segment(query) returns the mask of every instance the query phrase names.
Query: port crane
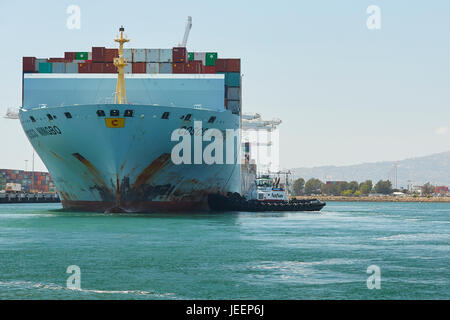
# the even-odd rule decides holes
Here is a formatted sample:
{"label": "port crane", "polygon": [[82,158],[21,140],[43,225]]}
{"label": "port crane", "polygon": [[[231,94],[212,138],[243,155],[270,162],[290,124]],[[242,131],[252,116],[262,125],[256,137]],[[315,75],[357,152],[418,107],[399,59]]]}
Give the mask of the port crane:
{"label": "port crane", "polygon": [[192,17],[190,16],[188,16],[187,22],[186,24],[185,31],[183,39],[181,43],[179,43],[179,47],[186,47],[187,43],[191,28],[192,28]]}

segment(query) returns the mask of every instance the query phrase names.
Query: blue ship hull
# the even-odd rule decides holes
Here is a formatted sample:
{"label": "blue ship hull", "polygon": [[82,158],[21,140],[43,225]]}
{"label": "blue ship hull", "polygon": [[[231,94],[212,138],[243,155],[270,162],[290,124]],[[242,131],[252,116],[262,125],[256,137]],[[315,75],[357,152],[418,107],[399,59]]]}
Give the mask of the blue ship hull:
{"label": "blue ship hull", "polygon": [[[194,127],[194,121],[202,121],[203,128],[215,128],[223,132],[227,129],[240,129],[240,117],[227,110],[219,111],[169,106],[98,104],[80,105],[35,108],[20,110],[20,121],[31,143],[51,174],[64,208],[75,210],[103,212],[151,212],[209,210],[207,199],[209,194],[240,192],[239,138],[235,143],[234,156],[234,164],[174,164],[171,158],[172,148],[179,142],[171,141],[171,135],[174,130]],[[105,118],[123,119],[125,126],[113,128],[107,126]],[[119,110],[119,117],[110,117],[110,110]],[[133,110],[133,117],[124,117],[125,110]],[[106,117],[97,115],[98,110],[105,111]],[[163,119],[164,112],[170,112],[169,119]],[[186,114],[191,114],[190,120],[185,120]],[[214,123],[209,123],[210,117],[215,117]],[[209,143],[203,141],[203,148]],[[65,113],[70,113],[69,119]]]}

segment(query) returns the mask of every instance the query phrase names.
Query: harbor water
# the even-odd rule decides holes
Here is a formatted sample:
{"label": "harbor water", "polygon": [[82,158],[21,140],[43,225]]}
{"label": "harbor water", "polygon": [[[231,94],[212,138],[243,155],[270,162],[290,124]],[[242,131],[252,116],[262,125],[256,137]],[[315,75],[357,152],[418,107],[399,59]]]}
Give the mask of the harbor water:
{"label": "harbor water", "polygon": [[[328,203],[321,213],[262,213],[178,214],[99,214],[63,211],[60,204],[0,204],[0,299],[450,299],[450,205],[445,203],[361,203]],[[71,274],[66,273],[68,266],[80,267],[81,289],[68,289],[66,283]],[[377,266],[380,271],[380,289],[368,289],[368,266]]]}

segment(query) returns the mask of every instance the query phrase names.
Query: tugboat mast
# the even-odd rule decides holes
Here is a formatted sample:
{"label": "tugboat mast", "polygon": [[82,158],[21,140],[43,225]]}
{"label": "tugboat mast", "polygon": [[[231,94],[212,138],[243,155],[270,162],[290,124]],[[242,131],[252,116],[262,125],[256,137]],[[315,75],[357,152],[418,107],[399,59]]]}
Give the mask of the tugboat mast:
{"label": "tugboat mast", "polygon": [[125,104],[127,103],[125,83],[124,73],[124,69],[127,64],[127,60],[123,56],[123,44],[131,41],[127,38],[124,38],[123,34],[124,32],[124,28],[122,25],[119,30],[120,32],[120,38],[116,38],[114,41],[119,43],[119,57],[114,59],[114,65],[117,67],[118,73],[117,85],[115,99],[115,104]]}

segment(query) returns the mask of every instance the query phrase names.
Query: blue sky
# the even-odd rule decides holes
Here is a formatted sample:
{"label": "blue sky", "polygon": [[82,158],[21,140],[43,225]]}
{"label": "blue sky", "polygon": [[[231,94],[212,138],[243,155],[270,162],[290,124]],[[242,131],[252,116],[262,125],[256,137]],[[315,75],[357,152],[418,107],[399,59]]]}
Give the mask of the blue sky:
{"label": "blue sky", "polygon": [[[117,9],[121,1],[4,1],[0,2],[0,24],[2,36],[0,91],[1,95],[0,114],[4,114],[8,106],[19,106],[21,98],[21,56],[60,57],[66,51],[88,51],[92,45],[115,46],[112,40],[123,23],[131,40],[130,47],[172,47],[181,40],[187,15],[193,16],[193,26],[188,44],[189,51],[217,50],[221,57],[242,57],[243,80],[243,107],[245,112],[258,112],[265,118],[277,117],[283,120],[281,128],[281,162],[284,167],[339,165],[388,160],[395,160],[450,150],[448,128],[450,124],[450,1],[367,1],[363,0],[269,1],[124,1],[124,9]],[[24,169],[24,159],[31,159],[31,148],[17,121],[0,119],[0,167]],[[66,28],[67,8],[71,3],[81,7],[81,30],[70,30]],[[368,5],[378,5],[381,10],[381,30],[367,30]],[[44,169],[43,163],[37,162],[36,169]]]}

